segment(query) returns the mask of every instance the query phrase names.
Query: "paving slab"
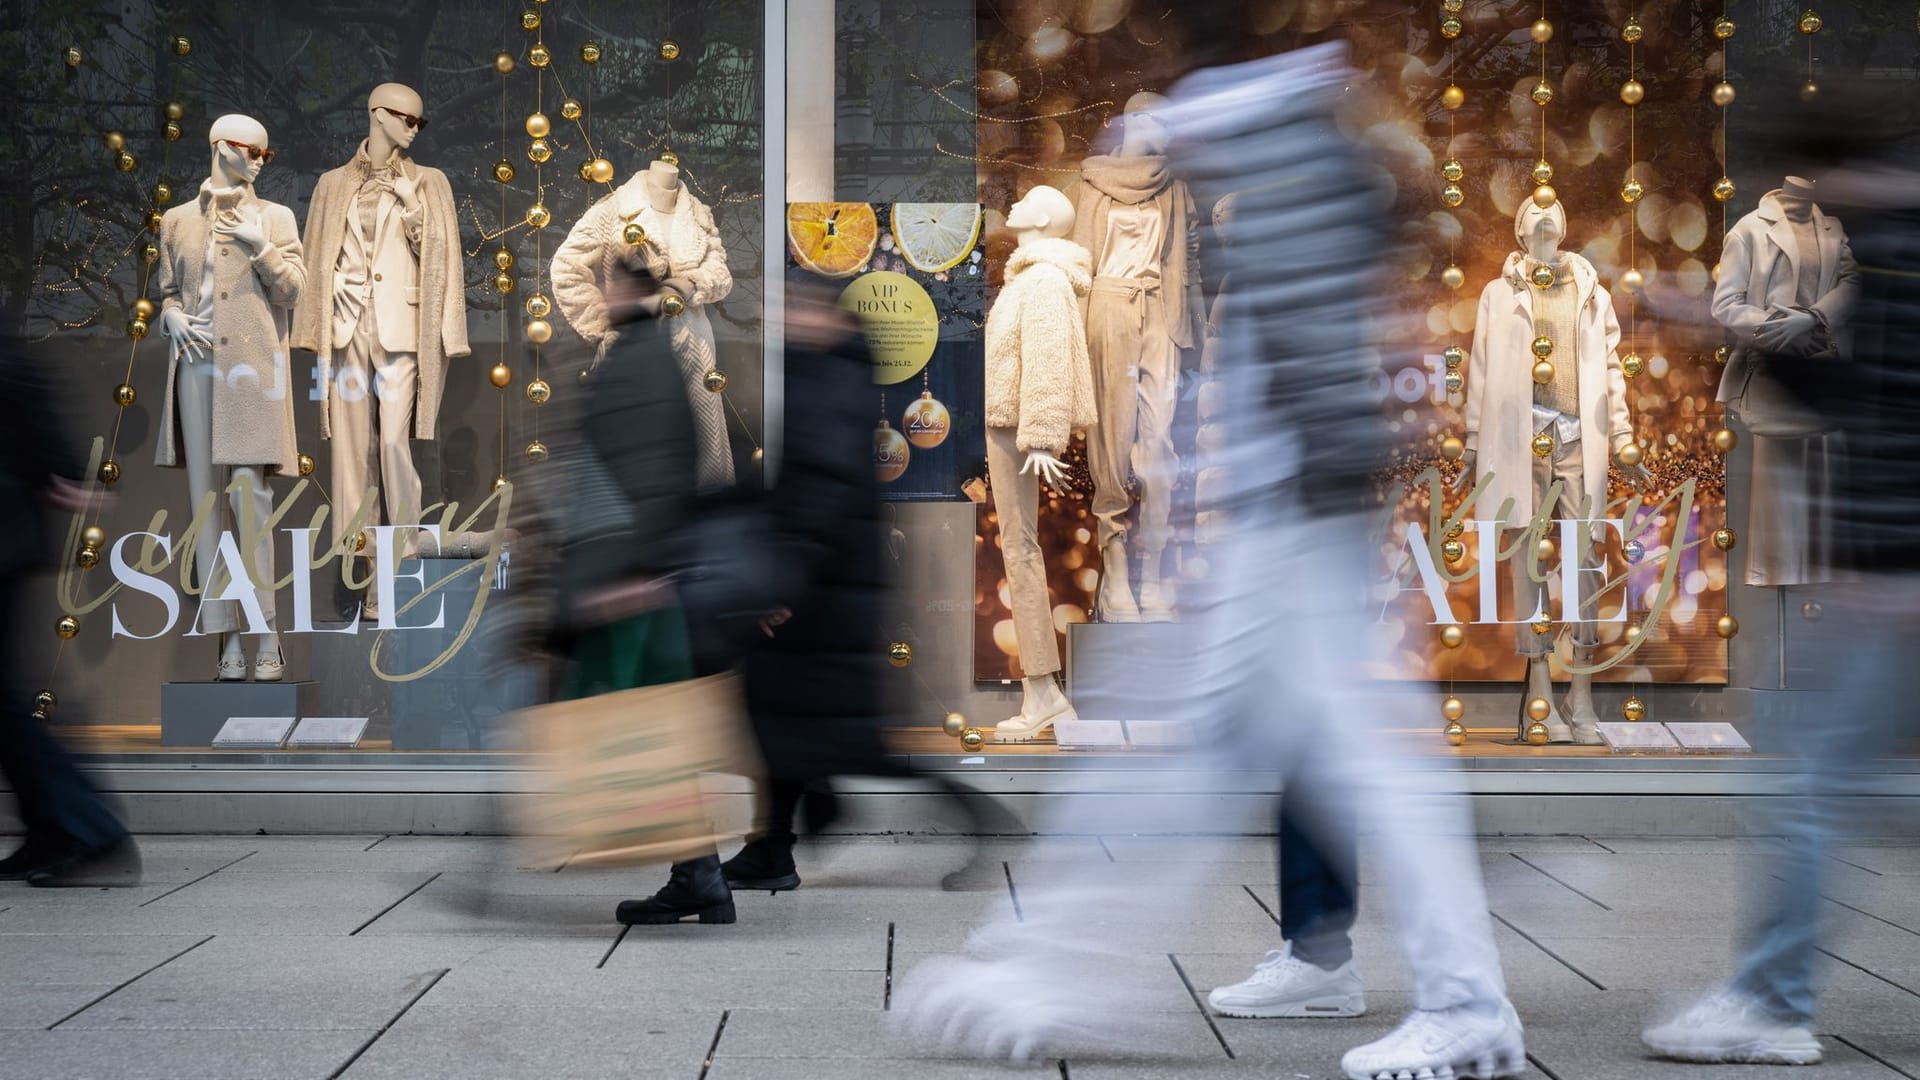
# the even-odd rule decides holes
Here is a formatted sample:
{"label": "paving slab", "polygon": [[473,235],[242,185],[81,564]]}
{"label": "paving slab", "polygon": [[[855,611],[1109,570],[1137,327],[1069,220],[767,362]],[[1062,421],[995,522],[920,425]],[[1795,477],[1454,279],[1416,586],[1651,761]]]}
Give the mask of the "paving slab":
{"label": "paving slab", "polygon": [[375,1032],[335,1031],[66,1031],[8,1032],[0,1059],[0,1080],[200,1080],[322,1080],[334,1074]]}
{"label": "paving slab", "polygon": [[[928,1045],[910,1035],[891,1014],[877,1010],[804,1012],[736,1009],[731,1015],[716,1060],[737,1056],[845,1059],[948,1060],[966,1056],[960,1048]],[[1144,1012],[1125,1016],[1126,1034],[1139,1047],[1135,1052],[1111,1055],[1128,1060],[1189,1060],[1226,1059],[1220,1044],[1197,1011],[1174,1013]],[[1100,1055],[1102,1048],[1066,1045],[1059,1050],[1069,1056],[1087,1052]]]}
{"label": "paving slab", "polygon": [[720,1021],[719,1012],[654,1010],[642,1007],[545,1007],[536,1003],[513,1006],[441,1006],[422,1001],[385,1032],[343,1076],[349,1080],[408,1080],[452,1074],[467,1080],[523,1080],[530,1077],[596,1080],[616,1076],[641,1080],[696,1078]]}
{"label": "paving slab", "polygon": [[[1603,1077],[1609,1080],[1746,1080],[1781,1072],[1777,1067],[1741,1065],[1685,1065],[1658,1059],[1636,1038],[1611,1035],[1585,1035],[1551,1031],[1529,1035],[1529,1053],[1558,1077]],[[1818,1070],[1818,1080],[1901,1080],[1900,1074],[1852,1048],[1831,1039],[1821,1039],[1827,1056]]]}

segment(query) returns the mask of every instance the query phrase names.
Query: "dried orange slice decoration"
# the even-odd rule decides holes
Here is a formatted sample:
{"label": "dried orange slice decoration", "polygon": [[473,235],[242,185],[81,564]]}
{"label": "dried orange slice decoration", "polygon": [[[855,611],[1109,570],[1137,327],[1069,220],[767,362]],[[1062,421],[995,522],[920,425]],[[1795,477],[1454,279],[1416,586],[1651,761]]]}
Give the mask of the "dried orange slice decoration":
{"label": "dried orange slice decoration", "polygon": [[827,278],[848,278],[862,271],[872,258],[878,242],[879,222],[871,206],[864,203],[834,202],[791,203],[787,213],[787,228],[790,252],[801,267]]}

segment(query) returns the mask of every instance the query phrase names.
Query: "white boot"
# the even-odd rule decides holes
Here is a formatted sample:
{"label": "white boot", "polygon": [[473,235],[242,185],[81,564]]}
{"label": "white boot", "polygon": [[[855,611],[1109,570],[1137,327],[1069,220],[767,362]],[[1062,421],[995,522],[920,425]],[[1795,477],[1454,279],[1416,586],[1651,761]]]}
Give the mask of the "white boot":
{"label": "white boot", "polygon": [[1160,575],[1161,554],[1155,553],[1148,556],[1142,575],[1139,592],[1139,611],[1141,622],[1171,622],[1175,617],[1176,589]]}
{"label": "white boot", "polygon": [[[1571,676],[1570,688],[1561,708],[1570,728],[1573,742],[1580,745],[1602,745],[1603,741],[1597,729],[1600,718],[1592,696],[1592,675],[1575,674]],[[1575,646],[1572,661],[1577,668],[1590,666],[1593,659],[1593,648],[1584,646]]]}
{"label": "white boot", "polygon": [[1077,713],[1051,674],[1023,679],[1023,706],[1019,714],[1000,724],[994,729],[994,741],[1000,743],[1030,742],[1036,740],[1057,722],[1078,720]]}
{"label": "white boot", "polygon": [[1527,691],[1521,703],[1520,718],[1520,728],[1523,733],[1531,721],[1526,709],[1527,704],[1537,698],[1548,702],[1549,714],[1543,722],[1548,732],[1548,742],[1553,743],[1570,743],[1574,741],[1574,733],[1554,703],[1554,695],[1549,656],[1541,655],[1529,659]]}
{"label": "white boot", "polygon": [[1102,549],[1103,567],[1096,602],[1099,621],[1111,623],[1132,623],[1141,621],[1141,613],[1131,586],[1128,554],[1123,539],[1115,539],[1107,542]]}

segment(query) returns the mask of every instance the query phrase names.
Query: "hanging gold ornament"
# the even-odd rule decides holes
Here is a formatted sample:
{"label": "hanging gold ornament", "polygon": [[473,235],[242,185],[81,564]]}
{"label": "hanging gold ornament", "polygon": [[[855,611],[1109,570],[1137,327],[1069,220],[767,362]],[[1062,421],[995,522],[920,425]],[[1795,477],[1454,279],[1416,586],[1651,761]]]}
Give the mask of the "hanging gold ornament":
{"label": "hanging gold ornament", "polygon": [[132,406],[136,399],[136,392],[134,387],[129,384],[123,383],[115,387],[114,394],[115,403],[122,407]]}
{"label": "hanging gold ornament", "polygon": [[611,162],[603,157],[596,157],[588,163],[588,178],[591,182],[604,184],[610,182],[615,174],[615,169]]}
{"label": "hanging gold ornament", "polygon": [[1636,44],[1644,37],[1644,27],[1636,14],[1628,18],[1622,28],[1621,35],[1623,41],[1629,44]]}
{"label": "hanging gold ornament", "polygon": [[548,447],[542,441],[535,439],[528,444],[525,450],[526,455],[530,461],[537,463],[547,460],[549,453]]}
{"label": "hanging gold ornament", "polygon": [[1643,720],[1647,714],[1647,709],[1644,701],[1636,696],[1629,696],[1622,705],[1622,714],[1625,720],[1632,722],[1637,722]]}
{"label": "hanging gold ornament", "polygon": [[1711,533],[1711,540],[1714,546],[1722,551],[1729,551],[1737,545],[1737,534],[1731,528],[1722,527]]}
{"label": "hanging gold ornament", "polygon": [[529,48],[527,56],[530,64],[536,68],[547,68],[551,62],[551,52],[548,47],[543,44],[535,44]]}
{"label": "hanging gold ornament", "polygon": [[665,164],[677,167],[681,164],[681,158],[677,153],[671,150],[664,150],[658,156],[658,160]]}
{"label": "hanging gold ornament", "polygon": [[1465,283],[1464,271],[1456,265],[1449,265],[1442,273],[1441,278],[1443,285],[1452,290],[1459,290]]}
{"label": "hanging gold ornament", "polygon": [[156,209],[148,211],[146,222],[148,231],[158,235],[164,224],[164,213]]}
{"label": "hanging gold ornament", "polygon": [[1544,108],[1552,102],[1554,95],[1553,87],[1543,78],[1536,83],[1529,96],[1536,105]]}
{"label": "hanging gold ornament", "polygon": [[1525,731],[1524,740],[1529,746],[1546,746],[1550,740],[1550,733],[1545,724],[1539,721],[1534,721],[1529,723]]}
{"label": "hanging gold ornament", "polygon": [[511,273],[503,270],[495,275],[492,281],[494,289],[503,295],[512,292],[515,286],[515,278]]}
{"label": "hanging gold ornament", "polygon": [[579,177],[583,182],[592,183],[593,181],[592,173],[593,161],[590,159],[582,161],[578,167],[577,172]]}
{"label": "hanging gold ornament", "polygon": [[55,632],[58,637],[64,640],[70,640],[76,637],[79,631],[79,621],[71,615],[61,616],[56,622]]}
{"label": "hanging gold ornament", "polygon": [[521,18],[521,23],[523,30],[531,32],[539,29],[542,21],[540,13],[536,10],[528,9],[523,11]]}
{"label": "hanging gold ornament", "polygon": [[1632,646],[1637,645],[1645,635],[1644,627],[1637,624],[1628,627],[1624,634],[1624,639],[1627,645]]}
{"label": "hanging gold ornament", "polygon": [[1464,387],[1464,377],[1458,370],[1446,372],[1443,378],[1443,384],[1447,393],[1451,395],[1459,392]]}
{"label": "hanging gold ornament", "polygon": [[589,41],[582,44],[580,51],[580,59],[586,64],[595,64],[599,62],[602,56],[602,49],[599,43],[593,41]]}
{"label": "hanging gold ornament", "polygon": [[169,184],[162,182],[156,184],[153,190],[153,202],[160,207],[166,205],[172,201],[173,192]]}
{"label": "hanging gold ornament", "polygon": [[883,483],[889,483],[899,478],[907,469],[910,458],[910,444],[901,433],[891,428],[887,420],[883,418],[875,429],[873,437],[873,458],[877,479]]}
{"label": "hanging gold ornament", "polygon": [[914,446],[924,449],[931,449],[939,446],[947,439],[951,428],[950,412],[942,403],[934,399],[930,391],[923,391],[922,395],[908,406],[902,417],[902,431]]}
{"label": "hanging gold ornament", "polygon": [[966,720],[963,714],[956,712],[948,712],[943,720],[942,727],[943,734],[957,738],[964,734],[967,727]]}
{"label": "hanging gold ornament", "polygon": [[663,300],[661,306],[661,313],[669,318],[680,316],[686,309],[686,303],[678,295],[668,294]]}
{"label": "hanging gold ornament", "polygon": [[1457,110],[1463,106],[1465,101],[1465,91],[1457,85],[1450,85],[1442,92],[1441,101],[1443,107],[1449,110]]}
{"label": "hanging gold ornament", "polygon": [[143,245],[142,252],[142,258],[145,263],[149,265],[157,263],[160,257],[161,252],[157,244],[149,242]]}
{"label": "hanging gold ornament", "polygon": [[1441,457],[1448,461],[1459,461],[1463,459],[1465,451],[1464,442],[1455,436],[1448,436],[1441,441],[1440,448]]}
{"label": "hanging gold ornament", "polygon": [[121,151],[116,158],[116,168],[123,173],[134,171],[139,164],[135,155],[128,151]]}
{"label": "hanging gold ornament", "polygon": [[1466,729],[1457,721],[1450,721],[1443,729],[1443,736],[1449,745],[1457,747],[1465,743],[1467,736]]}
{"label": "hanging gold ornament", "polygon": [[1724,366],[1729,361],[1731,349],[1728,345],[1723,344],[1716,349],[1714,356],[1716,363]]}
{"label": "hanging gold ornament", "polygon": [[570,121],[578,120],[582,116],[584,111],[581,103],[575,99],[569,98],[563,101],[560,111],[563,119]]}
{"label": "hanging gold ornament", "polygon": [[513,181],[516,174],[514,166],[510,161],[503,159],[496,163],[493,169],[494,178],[501,183],[509,183]]}
{"label": "hanging gold ornament", "polygon": [[1736,96],[1735,88],[1729,82],[1721,81],[1712,88],[1711,97],[1714,104],[1721,107],[1726,107],[1732,104]]}
{"label": "hanging gold ornament", "polygon": [[82,545],[87,548],[98,549],[103,546],[106,540],[105,529],[98,525],[89,525],[84,528],[81,535]]}
{"label": "hanging gold ornament", "polygon": [[1444,12],[1449,13],[1458,14],[1464,10],[1465,0],[1442,0],[1442,8]]}
{"label": "hanging gold ornament", "polygon": [[1460,539],[1464,534],[1464,523],[1459,521],[1455,521],[1452,526],[1447,529],[1445,535],[1447,539]]}
{"label": "hanging gold ornament", "polygon": [[1555,374],[1554,366],[1549,360],[1538,360],[1532,368],[1531,375],[1536,384],[1545,386],[1553,382]]}
{"label": "hanging gold ornament", "polygon": [[904,668],[911,664],[913,657],[913,648],[908,642],[895,641],[888,648],[888,658],[890,665],[896,668]]}
{"label": "hanging gold ornament", "polygon": [[1531,39],[1537,44],[1545,44],[1553,38],[1554,29],[1550,21],[1544,18],[1540,18],[1533,23],[1530,30]]}
{"label": "hanging gold ornament", "polygon": [[492,484],[492,490],[496,492],[507,486],[510,482],[508,478],[504,473],[497,475]]}
{"label": "hanging gold ornament", "polygon": [[183,35],[175,35],[170,38],[170,47],[177,56],[185,57],[191,53],[193,47],[190,39]]}
{"label": "hanging gold ornament", "polygon": [[551,340],[553,332],[552,326],[547,320],[535,318],[529,321],[525,327],[525,334],[528,341],[534,344],[544,344]]}
{"label": "hanging gold ornament", "polygon": [[550,120],[544,113],[537,111],[528,115],[524,123],[526,134],[535,139],[543,139],[552,132]]}
{"label": "hanging gold ornament", "polygon": [[1629,106],[1636,106],[1644,100],[1645,88],[1639,81],[1630,79],[1620,88],[1620,99]]}
{"label": "hanging gold ornament", "polygon": [[1819,94],[1819,86],[1814,82],[1810,80],[1802,84],[1799,95],[1803,102],[1811,102]]}
{"label": "hanging gold ornament", "polygon": [[297,455],[296,463],[298,475],[302,477],[312,476],[316,468],[316,460],[309,454],[301,453]]}
{"label": "hanging gold ornament", "polygon": [[504,75],[511,73],[516,67],[515,58],[505,50],[497,53],[494,59],[494,66],[497,73]]}
{"label": "hanging gold ornament", "polygon": [[1531,624],[1530,628],[1535,635],[1544,636],[1550,634],[1553,629],[1553,625],[1550,620],[1542,619]]}
{"label": "hanging gold ornament", "polygon": [[1541,209],[1551,208],[1557,201],[1557,193],[1553,187],[1548,185],[1541,185],[1534,190],[1532,197],[1534,204]]}
{"label": "hanging gold ornament", "polygon": [[753,464],[758,465],[762,463],[764,455],[764,448],[756,447],[753,451],[751,457]]}
{"label": "hanging gold ornament", "polygon": [[1736,618],[1729,614],[1720,617],[1716,623],[1716,633],[1723,639],[1730,639],[1739,633],[1739,624]]}
{"label": "hanging gold ornament", "polygon": [[117,482],[121,475],[121,470],[117,462],[110,459],[102,462],[97,473],[99,481],[104,485],[111,485]]}
{"label": "hanging gold ornament", "polygon": [[1554,452],[1555,442],[1552,436],[1545,431],[1534,436],[1531,441],[1531,449],[1536,456],[1543,457],[1549,456]]}
{"label": "hanging gold ornament", "polygon": [[1456,344],[1451,344],[1443,350],[1443,361],[1447,370],[1456,370],[1460,368],[1466,359],[1466,350]]}
{"label": "hanging gold ornament", "polygon": [[1457,722],[1463,718],[1465,713],[1465,705],[1458,697],[1450,696],[1442,701],[1441,712],[1444,719],[1450,722]]}
{"label": "hanging gold ornament", "polygon": [[145,297],[135,299],[131,307],[131,317],[138,319],[151,319],[155,314],[157,309],[153,301]]}
{"label": "hanging gold ornament", "polygon": [[1550,163],[1543,159],[1536,163],[1530,174],[1536,184],[1547,184],[1553,179],[1554,171]]}
{"label": "hanging gold ornament", "polygon": [[1465,633],[1462,627],[1457,624],[1450,624],[1442,629],[1440,636],[1440,642],[1446,649],[1455,649],[1465,642]]}
{"label": "hanging gold ornament", "polygon": [[1442,200],[1449,208],[1458,207],[1463,204],[1465,198],[1463,189],[1458,184],[1448,184],[1443,187],[1441,195]]}
{"label": "hanging gold ornament", "polygon": [[527,212],[526,219],[529,224],[536,228],[543,228],[551,223],[551,214],[542,202],[536,202]]}
{"label": "hanging gold ornament", "polygon": [[103,143],[108,150],[116,153],[125,149],[127,144],[124,134],[117,130],[112,130],[105,133],[102,137]]}
{"label": "hanging gold ornament", "polygon": [[664,61],[671,62],[677,60],[681,55],[681,48],[678,43],[670,39],[661,40],[658,51],[660,58]]}
{"label": "hanging gold ornament", "polygon": [[504,388],[512,382],[512,371],[506,363],[502,362],[493,366],[490,372],[490,381],[498,388]]}
{"label": "hanging gold ornament", "polygon": [[184,135],[184,129],[178,121],[168,121],[163,128],[163,138],[170,142],[179,140]]}
{"label": "hanging gold ornament", "polygon": [[1526,705],[1526,714],[1532,721],[1543,722],[1552,714],[1552,706],[1546,698],[1536,697],[1529,700]]}
{"label": "hanging gold ornament", "polygon": [[985,735],[977,729],[967,729],[961,736],[961,742],[963,749],[970,753],[980,751],[985,743]]}
{"label": "hanging gold ornament", "polygon": [[73,68],[79,67],[84,62],[84,54],[79,46],[68,46],[64,51],[63,56],[66,66]]}
{"label": "hanging gold ornament", "polygon": [[643,226],[636,222],[629,222],[624,228],[622,233],[623,239],[629,246],[638,246],[646,242],[647,234]]}
{"label": "hanging gold ornament", "polygon": [[515,264],[515,258],[511,250],[503,246],[495,251],[494,262],[497,268],[501,270],[511,270]]}
{"label": "hanging gold ornament", "polygon": [[1723,15],[1717,19],[1713,25],[1712,31],[1715,38],[1723,41],[1731,38],[1735,34],[1737,27],[1733,20]]}
{"label": "hanging gold ornament", "polygon": [[1720,453],[1730,453],[1738,446],[1738,437],[1736,432],[1729,428],[1722,428],[1715,432],[1713,439],[1714,446]]}
{"label": "hanging gold ornament", "polygon": [[536,138],[531,141],[527,150],[527,157],[533,162],[538,164],[547,162],[552,156],[552,149],[549,143],[544,138]]}
{"label": "hanging gold ornament", "polygon": [[167,102],[164,108],[164,119],[175,121],[183,120],[186,113],[185,107],[181,102]]}
{"label": "hanging gold ornament", "polygon": [[544,294],[534,293],[527,298],[524,304],[524,309],[529,317],[537,319],[545,318],[551,311],[551,302]]}
{"label": "hanging gold ornament", "polygon": [[1442,19],[1439,30],[1442,37],[1450,40],[1458,38],[1464,30],[1462,20],[1450,14]]}
{"label": "hanging gold ornament", "polygon": [[1534,286],[1544,289],[1552,286],[1555,278],[1555,272],[1552,266],[1542,264],[1536,266],[1530,273],[1529,278]]}
{"label": "hanging gold ornament", "polygon": [[1464,166],[1456,159],[1448,159],[1443,165],[1441,171],[1444,180],[1451,183],[1457,183],[1463,179],[1465,174]]}
{"label": "hanging gold ornament", "polygon": [[1799,31],[1804,35],[1810,35],[1817,34],[1823,27],[1823,20],[1817,13],[1808,9],[1800,18],[1798,24]]}
{"label": "hanging gold ornament", "polygon": [[1443,558],[1450,564],[1457,563],[1466,557],[1467,549],[1463,541],[1450,539],[1443,542],[1442,547]]}
{"label": "hanging gold ornament", "polygon": [[1723,176],[1714,185],[1712,189],[1713,196],[1717,201],[1726,202],[1733,198],[1737,191],[1735,184],[1730,178]]}
{"label": "hanging gold ornament", "polygon": [[1544,565],[1550,563],[1557,557],[1558,551],[1557,543],[1550,537],[1542,536],[1536,543],[1535,553],[1538,562]]}
{"label": "hanging gold ornament", "polygon": [[127,325],[127,333],[129,337],[135,340],[143,339],[149,333],[149,324],[146,319],[137,317],[130,320]]}
{"label": "hanging gold ornament", "polygon": [[53,712],[58,702],[57,696],[50,690],[42,689],[36,693],[34,700],[34,708],[36,713],[44,716]]}
{"label": "hanging gold ornament", "polygon": [[1630,442],[1621,448],[1617,455],[1617,459],[1621,465],[1630,468],[1640,465],[1644,459],[1645,453],[1642,447],[1638,443]]}
{"label": "hanging gold ornament", "polygon": [[545,404],[551,399],[551,386],[545,379],[535,379],[527,384],[525,393],[528,400],[536,406]]}
{"label": "hanging gold ornament", "polygon": [[1638,291],[1643,289],[1645,282],[1643,273],[1638,268],[1630,268],[1622,274],[1620,280],[1621,286],[1630,291]]}
{"label": "hanging gold ornament", "polygon": [[1640,201],[1645,196],[1645,189],[1641,182],[1636,179],[1630,178],[1623,184],[1620,195],[1623,201],[1631,205]]}
{"label": "hanging gold ornament", "polygon": [[1541,335],[1532,340],[1530,348],[1535,358],[1544,359],[1549,358],[1554,350],[1554,344],[1549,337]]}
{"label": "hanging gold ornament", "polygon": [[1622,374],[1628,378],[1635,378],[1645,370],[1645,360],[1637,353],[1631,352],[1621,360]]}
{"label": "hanging gold ornament", "polygon": [[708,392],[717,393],[723,392],[728,384],[728,376],[723,372],[716,369],[707,372],[703,378],[703,386]]}

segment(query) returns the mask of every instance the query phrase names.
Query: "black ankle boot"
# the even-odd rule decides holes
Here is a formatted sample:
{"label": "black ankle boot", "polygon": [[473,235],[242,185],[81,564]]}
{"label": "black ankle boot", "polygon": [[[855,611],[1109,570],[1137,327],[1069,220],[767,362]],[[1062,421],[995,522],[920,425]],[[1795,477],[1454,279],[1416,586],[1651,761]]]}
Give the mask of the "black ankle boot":
{"label": "black ankle boot", "polygon": [[736,920],[735,906],[717,854],[673,864],[668,884],[648,899],[623,901],[617,906],[616,919],[624,925],[659,925],[676,923],[689,916],[696,916],[701,924],[733,924]]}
{"label": "black ankle boot", "polygon": [[792,834],[757,837],[749,841],[741,851],[721,865],[728,886],[738,890],[778,892],[797,889],[801,883],[793,857],[795,839]]}

